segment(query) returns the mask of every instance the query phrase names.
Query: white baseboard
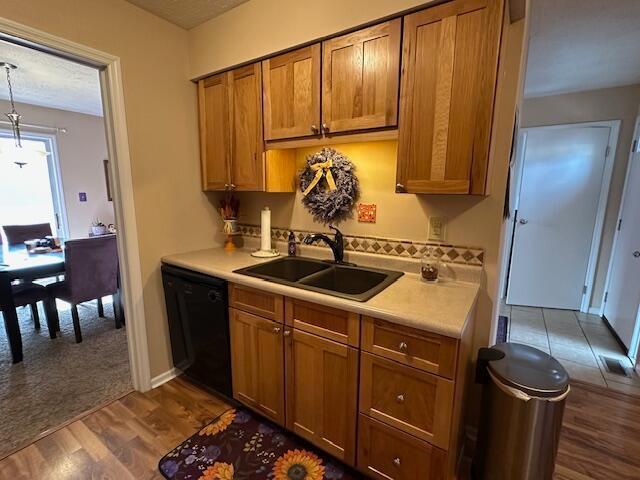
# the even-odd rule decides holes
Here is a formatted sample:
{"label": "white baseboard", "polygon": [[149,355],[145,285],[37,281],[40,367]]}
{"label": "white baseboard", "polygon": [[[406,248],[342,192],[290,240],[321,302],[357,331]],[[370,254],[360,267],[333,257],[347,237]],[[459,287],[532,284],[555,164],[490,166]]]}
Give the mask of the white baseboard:
{"label": "white baseboard", "polygon": [[601,315],[601,308],[599,307],[591,307],[588,309],[588,313],[591,314],[599,316]]}
{"label": "white baseboard", "polygon": [[158,387],[163,384],[171,380],[176,377],[182,373],[178,368],[173,368],[161,374],[156,376],[151,379],[151,389]]}

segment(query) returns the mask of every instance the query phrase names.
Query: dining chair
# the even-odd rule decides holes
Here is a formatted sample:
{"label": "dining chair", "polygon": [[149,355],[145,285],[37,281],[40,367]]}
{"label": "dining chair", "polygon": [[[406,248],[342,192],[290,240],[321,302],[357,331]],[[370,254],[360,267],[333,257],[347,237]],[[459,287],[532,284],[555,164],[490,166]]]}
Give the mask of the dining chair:
{"label": "dining chair", "polygon": [[3,229],[9,245],[20,244],[27,240],[36,239],[41,239],[52,235],[51,225],[48,223],[43,223],[39,224],[19,225],[3,225]]}
{"label": "dining chair", "polygon": [[116,329],[121,327],[121,321],[118,309],[116,305],[119,301],[118,278],[118,262],[116,240],[116,235],[101,236],[65,241],[65,280],[47,285],[47,290],[49,297],[47,304],[47,312],[49,317],[54,319],[55,324],[59,327],[59,320],[55,302],[57,298],[71,304],[71,310],[76,341],[78,343],[82,342],[79,314],[77,304],[98,299],[99,317],[104,315],[101,300],[103,296],[114,295],[114,312]]}
{"label": "dining chair", "polygon": [[47,323],[50,339],[55,338],[55,319],[51,318],[47,311],[47,305],[48,295],[46,287],[32,282],[24,282],[26,283],[13,284],[11,287],[12,295],[15,307],[30,306],[32,318],[34,323],[35,329],[38,330],[41,328],[38,309],[38,302],[42,301],[45,308],[45,319]]}

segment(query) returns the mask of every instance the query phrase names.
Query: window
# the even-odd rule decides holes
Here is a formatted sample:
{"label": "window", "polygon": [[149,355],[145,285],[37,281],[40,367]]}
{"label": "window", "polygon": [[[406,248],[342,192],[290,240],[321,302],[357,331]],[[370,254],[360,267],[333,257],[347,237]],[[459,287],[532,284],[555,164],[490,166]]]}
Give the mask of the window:
{"label": "window", "polygon": [[65,238],[67,233],[62,192],[55,154],[55,137],[42,135],[23,134],[22,139],[23,148],[16,148],[11,132],[0,130],[0,225],[43,223],[50,223],[54,235]]}

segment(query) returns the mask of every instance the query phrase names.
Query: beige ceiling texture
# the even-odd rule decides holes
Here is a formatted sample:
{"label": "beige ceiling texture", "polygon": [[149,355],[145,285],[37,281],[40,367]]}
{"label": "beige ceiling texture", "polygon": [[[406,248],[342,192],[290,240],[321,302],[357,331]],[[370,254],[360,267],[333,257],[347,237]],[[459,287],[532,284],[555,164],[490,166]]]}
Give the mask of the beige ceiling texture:
{"label": "beige ceiling texture", "polygon": [[185,29],[190,29],[235,7],[247,1],[248,0],[126,0],[133,4]]}
{"label": "beige ceiling texture", "polygon": [[525,85],[525,96],[533,97],[635,84],[640,83],[640,0],[532,0],[529,53]]}
{"label": "beige ceiling texture", "polygon": [[[15,101],[28,104],[94,115],[102,115],[102,107],[99,75],[96,69],[63,59],[56,56],[0,40],[0,61],[8,62],[18,66],[17,70],[11,70],[11,77],[14,96]],[[0,72],[0,99],[9,100],[5,69]]]}

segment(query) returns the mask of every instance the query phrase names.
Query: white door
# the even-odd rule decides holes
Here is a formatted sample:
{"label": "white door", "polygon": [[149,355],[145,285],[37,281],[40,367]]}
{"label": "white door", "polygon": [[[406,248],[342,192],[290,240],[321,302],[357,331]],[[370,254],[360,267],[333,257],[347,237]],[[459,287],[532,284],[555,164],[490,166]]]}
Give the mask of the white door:
{"label": "white door", "polygon": [[519,196],[507,298],[507,304],[578,310],[581,305],[600,195],[611,128],[591,126],[568,126],[564,128],[536,128],[528,130],[524,154],[523,170]]}
{"label": "white door", "polygon": [[[606,318],[624,344],[630,349],[629,355],[635,358],[637,354],[637,338],[633,342],[634,330],[636,326],[640,301],[640,153],[637,145],[631,158],[622,203],[620,219],[620,228],[615,241],[611,265],[608,277],[607,297],[603,312]],[[640,133],[640,121],[635,132]]]}

